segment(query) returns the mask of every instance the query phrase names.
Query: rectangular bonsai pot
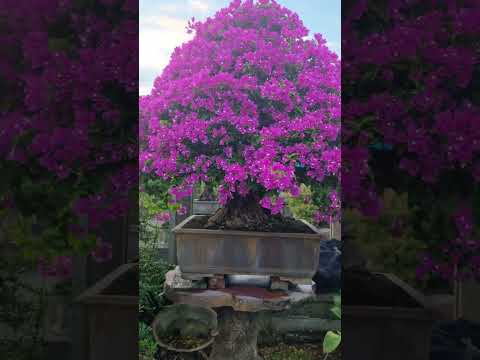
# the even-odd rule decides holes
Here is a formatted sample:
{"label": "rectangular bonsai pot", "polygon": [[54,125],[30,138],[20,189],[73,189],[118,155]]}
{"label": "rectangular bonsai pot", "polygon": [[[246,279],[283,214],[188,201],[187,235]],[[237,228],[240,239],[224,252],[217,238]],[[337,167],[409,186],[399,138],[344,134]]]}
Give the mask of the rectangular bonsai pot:
{"label": "rectangular bonsai pot", "polygon": [[187,224],[198,215],[192,215],[173,229],[176,239],[178,265],[183,273],[209,274],[245,274],[279,276],[297,278],[311,278],[315,273],[319,262],[320,241],[329,239],[329,229],[317,229],[308,223],[303,222],[316,233],[278,233],[200,229],[186,228]]}
{"label": "rectangular bonsai pot", "polygon": [[342,305],[342,327],[349,330],[342,334],[342,355],[344,359],[387,360],[430,360],[430,344],[431,330],[435,319],[433,313],[429,308],[424,296],[392,274],[376,273],[384,276],[403,290],[419,304],[417,308],[398,307],[362,306]]}
{"label": "rectangular bonsai pot", "polygon": [[129,360],[138,358],[138,285],[139,263],[128,263],[121,266],[95,284],[78,297],[75,301],[86,306],[87,310],[89,341],[89,355],[88,360],[101,360],[106,359]]}

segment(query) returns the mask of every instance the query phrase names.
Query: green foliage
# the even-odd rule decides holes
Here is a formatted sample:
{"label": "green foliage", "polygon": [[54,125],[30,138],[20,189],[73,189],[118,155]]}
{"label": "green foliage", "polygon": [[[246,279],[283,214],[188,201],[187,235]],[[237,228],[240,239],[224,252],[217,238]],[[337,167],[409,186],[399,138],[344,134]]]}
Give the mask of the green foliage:
{"label": "green foliage", "polygon": [[143,219],[150,219],[160,212],[165,210],[161,203],[159,203],[155,197],[149,194],[144,192],[140,192],[139,197],[141,217]]}
{"label": "green foliage", "polygon": [[[0,217],[2,218],[1,231],[7,240],[15,243],[24,259],[29,262],[36,260],[40,257],[50,258],[59,255],[70,255],[75,252],[85,254],[96,244],[97,238],[95,234],[89,234],[81,238],[77,237],[69,231],[67,231],[68,225],[60,219],[55,225],[43,223],[36,215],[27,215],[17,210],[11,209],[0,209]],[[48,213],[48,208],[44,210]]]}
{"label": "green foliage", "polygon": [[141,188],[139,197],[140,215],[140,219],[150,219],[157,214],[163,211],[167,211],[169,209],[168,198],[168,191],[169,185],[160,179],[149,175],[141,174],[140,182]]}
{"label": "green foliage", "polygon": [[149,359],[153,359],[157,350],[157,345],[156,341],[153,336],[152,331],[150,327],[144,323],[140,322],[139,325],[139,351],[141,355]]}
{"label": "green foliage", "polygon": [[341,333],[339,332],[332,331],[328,331],[325,336],[323,343],[323,347],[324,351],[325,354],[329,354],[333,352],[337,349],[341,342]]}
{"label": "green foliage", "polygon": [[167,191],[168,187],[162,180],[144,175],[141,178],[141,186],[142,190],[139,194],[139,235],[141,244],[151,243],[155,243],[163,229],[168,227],[169,223],[167,222],[161,225],[155,220],[155,216],[160,213],[167,212],[170,210],[174,210],[174,207],[168,205],[168,195]]}
{"label": "green foliage", "polygon": [[160,308],[160,307],[167,302],[161,296],[165,279],[165,274],[174,267],[158,259],[157,250],[154,246],[141,248],[140,259],[140,270],[139,287],[140,297],[139,301],[140,311],[140,319],[149,325]]}
{"label": "green foliage", "polygon": [[427,247],[414,228],[414,224],[417,219],[415,211],[409,207],[408,193],[398,194],[390,189],[386,189],[383,196],[384,207],[380,215],[376,220],[361,215],[358,211],[350,210],[344,211],[343,217],[350,225],[356,236],[352,241],[356,241],[363,254],[370,261],[367,265],[371,270],[394,273],[402,279],[413,286],[421,288],[426,284],[419,283],[415,276],[415,270],[419,263],[418,255],[425,251]]}
{"label": "green foliage", "polygon": [[[5,359],[28,360],[41,360],[45,359],[44,346],[43,340],[41,337],[41,327],[44,311],[43,312],[45,295],[42,289],[34,286],[22,279],[33,270],[30,264],[21,262],[19,258],[4,258],[0,263],[0,324],[4,327],[0,336],[0,352]],[[10,332],[10,336],[3,336]]]}
{"label": "green foliage", "polygon": [[317,208],[311,201],[313,194],[311,188],[303,184],[301,186],[301,193],[299,197],[293,197],[288,194],[284,194],[288,207],[292,213],[295,218],[305,220],[313,224],[314,214]]}
{"label": "green foliage", "polygon": [[334,298],[334,305],[331,311],[334,315],[336,319],[341,320],[341,295],[335,295]]}
{"label": "green foliage", "polygon": [[[325,336],[323,343],[323,349],[324,353],[328,355],[336,350],[339,346],[341,342],[341,331],[328,331]],[[335,317],[339,320],[341,320],[341,296],[334,296],[334,305],[331,310]]]}
{"label": "green foliage", "polygon": [[154,246],[148,245],[140,248],[140,253],[139,268],[140,272],[139,285],[139,344],[140,354],[148,358],[153,358],[157,348],[156,342],[153,336],[151,325],[156,315],[162,307],[169,303],[162,295],[166,272],[174,267],[158,259],[158,249]]}

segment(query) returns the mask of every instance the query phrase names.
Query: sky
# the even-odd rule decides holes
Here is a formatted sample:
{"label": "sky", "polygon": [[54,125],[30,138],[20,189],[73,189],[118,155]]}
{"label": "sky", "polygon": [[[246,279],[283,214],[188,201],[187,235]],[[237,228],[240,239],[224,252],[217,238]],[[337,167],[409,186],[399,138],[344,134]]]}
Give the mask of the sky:
{"label": "sky", "polygon": [[[140,95],[149,94],[156,77],[160,75],[163,69],[168,63],[171,54],[176,47],[189,40],[192,35],[187,34],[185,29],[188,22],[192,17],[200,21],[212,16],[220,9],[229,5],[230,0],[140,0],[140,41],[139,76],[140,80],[139,89]],[[321,33],[327,41],[327,45],[340,56],[341,38],[341,0],[276,0],[280,4],[297,13],[311,33]]]}

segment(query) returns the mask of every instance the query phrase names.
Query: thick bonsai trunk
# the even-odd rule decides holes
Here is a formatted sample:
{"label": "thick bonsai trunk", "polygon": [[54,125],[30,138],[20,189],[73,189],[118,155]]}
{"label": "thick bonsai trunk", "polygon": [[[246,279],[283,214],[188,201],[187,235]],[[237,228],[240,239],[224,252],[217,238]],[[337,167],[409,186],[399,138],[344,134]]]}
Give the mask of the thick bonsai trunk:
{"label": "thick bonsai trunk", "polygon": [[256,320],[256,315],[252,313],[236,312],[229,308],[224,308],[219,311],[219,332],[213,345],[212,351],[209,360],[262,360],[258,354],[257,349],[258,328]]}
{"label": "thick bonsai trunk", "polygon": [[254,195],[249,195],[245,197],[237,196],[234,199],[230,200],[226,206],[217,210],[209,219],[204,228],[211,229],[247,230],[256,231],[267,226],[269,217],[271,216],[259,203],[258,197]]}

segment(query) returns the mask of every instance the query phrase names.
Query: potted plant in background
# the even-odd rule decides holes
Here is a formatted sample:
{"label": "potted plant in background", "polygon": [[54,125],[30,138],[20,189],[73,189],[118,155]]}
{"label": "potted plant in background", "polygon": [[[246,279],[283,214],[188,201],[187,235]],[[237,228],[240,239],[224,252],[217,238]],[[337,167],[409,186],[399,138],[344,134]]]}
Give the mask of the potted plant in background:
{"label": "potted plant in background", "polygon": [[198,192],[195,195],[193,201],[193,207],[192,211],[194,215],[210,215],[216,212],[220,206],[217,199],[218,195],[217,190],[213,188],[213,186],[207,183],[202,183],[197,188]]}
{"label": "potted plant in background", "polygon": [[338,179],[340,160],[339,138],[340,96],[340,70],[338,58],[325,45],[325,40],[317,33],[311,41],[303,38],[309,33],[298,18],[274,1],[245,2],[233,1],[231,5],[203,23],[192,21],[188,30],[195,33],[194,39],[175,51],[169,64],[157,80],[151,94],[141,98],[140,108],[144,137],[140,160],[142,172],[155,174],[170,184],[170,206],[178,206],[179,201],[192,195],[195,184],[202,182],[218,189],[218,200],[221,206],[213,215],[192,217],[176,228],[179,265],[186,272],[255,273],[312,277],[318,261],[319,240],[323,237],[313,227],[297,220],[280,216],[285,203],[282,193],[299,196],[301,184],[308,185],[313,193],[309,201],[315,206],[315,219],[318,224],[339,214]]}

